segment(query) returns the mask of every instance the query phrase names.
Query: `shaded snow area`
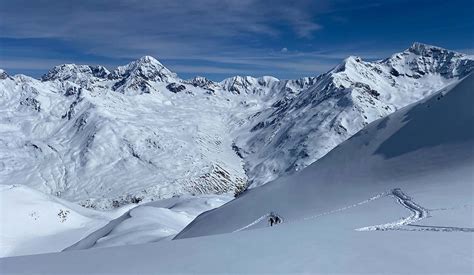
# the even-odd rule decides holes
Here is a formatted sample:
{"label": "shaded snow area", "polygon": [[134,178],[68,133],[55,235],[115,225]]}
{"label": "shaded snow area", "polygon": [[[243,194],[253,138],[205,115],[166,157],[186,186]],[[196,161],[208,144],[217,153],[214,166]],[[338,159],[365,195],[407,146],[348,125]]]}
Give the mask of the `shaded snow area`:
{"label": "shaded snow area", "polygon": [[[171,241],[109,248],[102,248],[0,259],[0,268],[4,273],[29,272],[52,274],[79,273],[270,273],[416,273],[473,274],[473,236],[474,134],[474,111],[472,107],[474,100],[474,76],[469,76],[460,82],[447,87],[429,97],[370,124],[316,162],[299,172],[249,190],[221,207],[202,213]],[[281,217],[281,223],[270,226],[267,221],[270,215]]]}
{"label": "shaded snow area", "polygon": [[230,200],[231,196],[219,195],[207,195],[195,197],[181,198],[175,198],[146,204],[125,206],[112,211],[99,211],[88,209],[52,196],[44,194],[21,185],[0,185],[0,257],[55,252],[70,250],[131,244],[154,242],[173,237],[200,213],[219,206]]}

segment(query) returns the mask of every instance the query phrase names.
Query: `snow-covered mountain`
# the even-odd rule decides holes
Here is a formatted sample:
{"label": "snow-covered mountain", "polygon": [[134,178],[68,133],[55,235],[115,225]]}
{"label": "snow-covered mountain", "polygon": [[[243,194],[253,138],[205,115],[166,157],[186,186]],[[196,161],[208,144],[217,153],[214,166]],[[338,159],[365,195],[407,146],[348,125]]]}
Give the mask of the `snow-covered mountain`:
{"label": "snow-covered mountain", "polygon": [[298,92],[298,96],[289,98],[283,97],[274,102],[272,106],[258,113],[244,126],[247,130],[237,135],[236,143],[245,159],[247,174],[255,187],[283,175],[302,169],[323,156],[333,148],[354,134],[368,124],[426,96],[467,75],[474,70],[474,60],[472,56],[468,56],[443,49],[418,43],[414,43],[410,48],[403,52],[395,54],[385,60],[373,62],[367,62],[358,57],[349,57],[341,64],[330,71],[313,79],[303,81],[300,89],[290,80],[288,90]]}
{"label": "snow-covered mountain", "polygon": [[[281,217],[284,225],[311,220],[317,223],[318,218],[356,209],[367,212],[368,217],[378,216],[376,209],[380,201],[392,198],[401,205],[394,203],[384,206],[378,210],[383,212],[382,219],[370,221],[374,224],[363,224],[368,221],[344,221],[341,225],[358,224],[357,231],[445,231],[474,232],[472,216],[472,194],[474,170],[474,111],[471,106],[474,101],[474,75],[470,75],[457,84],[450,85],[426,99],[402,109],[369,125],[316,162],[294,175],[280,178],[263,186],[249,190],[234,200],[216,209],[203,213],[181,232],[175,239],[234,232],[267,227],[270,213]],[[392,208],[400,207],[408,209],[407,217],[394,216],[391,222]]]}
{"label": "snow-covered mountain", "polygon": [[341,64],[323,75],[295,80],[281,80],[271,77],[256,78],[236,76],[217,83],[201,77],[184,81],[152,57],[146,56],[110,71],[101,66],[65,64],[55,67],[40,80],[21,75],[10,76],[2,70],[0,80],[0,184],[24,184],[48,194],[52,194],[88,207],[111,208],[129,203],[159,199],[185,194],[227,193],[243,185],[257,186],[305,167],[348,138],[370,122],[418,100],[470,73],[474,67],[474,57],[415,42],[412,47],[383,61],[367,62],[351,56]]}
{"label": "snow-covered mountain", "polygon": [[[0,259],[2,273],[42,273],[46,274],[85,273],[273,273],[363,274],[370,273],[471,274],[473,265],[472,250],[472,235],[474,231],[472,216],[472,196],[474,172],[474,113],[472,106],[474,99],[474,76],[470,75],[461,81],[445,88],[429,97],[370,124],[316,162],[299,172],[250,190],[225,205],[202,214],[179,234],[176,241],[154,243]],[[271,214],[281,218],[282,222],[271,227],[267,222]],[[147,209],[141,209],[141,214],[148,214]]]}

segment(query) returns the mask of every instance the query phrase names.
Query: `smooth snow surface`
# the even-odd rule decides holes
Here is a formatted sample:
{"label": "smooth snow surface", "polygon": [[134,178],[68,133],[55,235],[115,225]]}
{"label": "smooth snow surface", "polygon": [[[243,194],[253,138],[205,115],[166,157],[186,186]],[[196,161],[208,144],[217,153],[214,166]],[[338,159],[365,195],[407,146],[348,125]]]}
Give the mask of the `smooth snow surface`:
{"label": "smooth snow surface", "polygon": [[205,195],[193,197],[181,197],[137,205],[128,205],[112,211],[98,211],[81,207],[77,205],[37,191],[21,185],[0,185],[0,257],[35,254],[102,247],[153,242],[172,238],[199,214],[203,212],[219,206],[230,200],[233,196],[225,195]]}
{"label": "smooth snow surface", "polygon": [[113,212],[101,212],[84,208],[72,203],[39,192],[24,186],[18,185],[0,185],[0,257],[9,256],[53,252],[57,252],[73,244],[78,240],[85,237],[93,231],[105,225],[110,220],[119,215],[123,209],[119,209]]}
{"label": "smooth snow surface", "polygon": [[146,243],[159,241],[172,238],[196,217],[201,213],[220,206],[234,197],[227,195],[203,195],[201,196],[193,197],[173,198],[144,204],[136,207],[84,238],[81,239],[73,245],[64,249],[64,251],[93,248]]}
{"label": "smooth snow surface", "polygon": [[[469,76],[454,87],[449,87],[420,102],[398,111],[369,125],[321,159],[298,173],[250,190],[234,200],[216,209],[203,213],[182,231],[173,242],[65,252],[61,253],[0,259],[0,268],[4,273],[31,272],[52,274],[79,273],[209,273],[213,272],[228,273],[417,273],[473,274],[472,232],[474,227],[472,217],[474,166],[474,111],[472,107],[474,100],[474,76]],[[266,219],[259,219],[272,212],[284,218],[282,223],[269,228]]]}

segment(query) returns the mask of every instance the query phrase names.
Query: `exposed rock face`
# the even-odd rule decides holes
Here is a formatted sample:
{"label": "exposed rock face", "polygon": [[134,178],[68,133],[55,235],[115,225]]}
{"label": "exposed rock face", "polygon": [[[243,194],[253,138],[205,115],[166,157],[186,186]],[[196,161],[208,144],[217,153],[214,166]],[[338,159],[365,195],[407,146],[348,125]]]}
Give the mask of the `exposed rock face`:
{"label": "exposed rock face", "polygon": [[178,93],[183,91],[186,90],[186,87],[183,85],[175,83],[171,83],[167,85],[166,88],[170,91],[174,93]]}

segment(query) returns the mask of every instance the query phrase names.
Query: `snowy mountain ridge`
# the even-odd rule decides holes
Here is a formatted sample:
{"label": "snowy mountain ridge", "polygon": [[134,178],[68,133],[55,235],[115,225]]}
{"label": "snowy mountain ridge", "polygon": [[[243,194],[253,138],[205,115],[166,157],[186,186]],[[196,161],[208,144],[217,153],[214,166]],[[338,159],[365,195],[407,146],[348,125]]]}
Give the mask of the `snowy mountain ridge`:
{"label": "snowy mountain ridge", "polygon": [[[40,233],[47,234],[35,242],[27,242],[27,232],[10,231],[20,244],[9,249],[17,254],[58,250],[47,242],[54,239],[54,246],[65,245],[84,233],[84,229],[63,234],[67,228],[75,228],[82,220],[92,224],[113,218],[108,224],[80,239],[62,253],[0,258],[3,273],[37,273],[54,274],[77,273],[287,273],[362,273],[425,273],[472,274],[472,235],[474,228],[472,217],[472,197],[474,157],[474,113],[472,108],[474,76],[470,75],[421,100],[372,123],[332,150],[322,158],[300,172],[252,189],[218,208],[224,201],[214,194],[206,197],[175,198],[135,206],[118,218],[110,217],[90,218],[97,215],[96,211],[81,208],[57,199],[50,203],[39,200],[45,195],[25,187],[6,187],[14,204],[30,198],[45,212],[35,211],[29,216],[24,215],[19,219],[12,215],[12,223],[19,221],[42,225]],[[179,241],[166,241],[195,215],[195,209],[202,213],[174,238]],[[19,203],[21,214],[30,213],[29,204]],[[279,217],[282,222],[272,225],[270,218]],[[53,224],[59,224],[55,230],[44,230]]]}
{"label": "snowy mountain ridge", "polygon": [[469,74],[474,68],[474,57],[415,42],[412,47],[385,60],[368,63],[357,57],[350,57],[330,71],[317,77],[309,77],[296,80],[281,80],[271,77],[258,78],[237,76],[216,82],[200,77],[184,81],[152,57],[146,56],[110,71],[101,66],[65,64],[55,67],[40,80],[20,75],[10,77],[4,71],[0,80],[1,107],[0,166],[0,183],[5,184],[22,184],[93,208],[110,208],[128,203],[165,198],[185,194],[227,193],[242,185],[258,186],[276,178],[301,169],[318,159],[366,125],[430,94]]}

